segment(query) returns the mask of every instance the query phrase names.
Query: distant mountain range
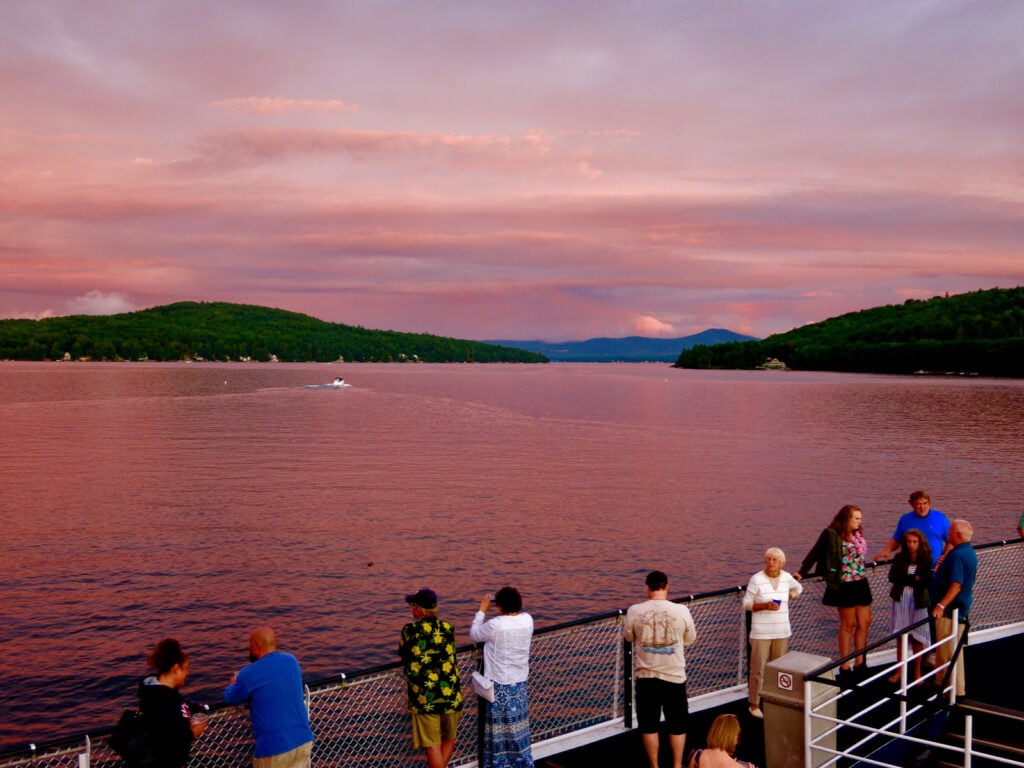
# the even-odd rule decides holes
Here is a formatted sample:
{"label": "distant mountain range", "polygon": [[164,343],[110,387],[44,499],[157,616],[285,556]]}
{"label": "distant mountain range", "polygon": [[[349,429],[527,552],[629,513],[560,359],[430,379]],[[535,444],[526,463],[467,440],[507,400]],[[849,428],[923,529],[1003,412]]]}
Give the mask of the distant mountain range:
{"label": "distant mountain range", "polygon": [[543,355],[552,361],[575,362],[676,362],[681,352],[696,345],[711,345],[728,342],[757,341],[757,337],[739,334],[726,329],[708,329],[699,333],[679,338],[657,338],[636,336],[621,338],[594,338],[583,341],[551,343],[538,340],[488,340],[483,343],[525,350]]}

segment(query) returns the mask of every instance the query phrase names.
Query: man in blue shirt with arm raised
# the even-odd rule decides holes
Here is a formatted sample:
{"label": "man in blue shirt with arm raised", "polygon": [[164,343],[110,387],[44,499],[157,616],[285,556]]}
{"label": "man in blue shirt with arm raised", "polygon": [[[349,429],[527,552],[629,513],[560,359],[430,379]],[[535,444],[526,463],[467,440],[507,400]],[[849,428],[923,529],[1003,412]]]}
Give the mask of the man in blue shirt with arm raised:
{"label": "man in blue shirt with arm raised", "polygon": [[277,650],[275,633],[270,627],[264,627],[254,631],[249,637],[249,655],[251,663],[234,675],[224,694],[224,702],[235,707],[249,702],[252,727],[255,739],[255,755],[252,768],[309,768],[313,736],[310,726],[300,666],[295,656]]}

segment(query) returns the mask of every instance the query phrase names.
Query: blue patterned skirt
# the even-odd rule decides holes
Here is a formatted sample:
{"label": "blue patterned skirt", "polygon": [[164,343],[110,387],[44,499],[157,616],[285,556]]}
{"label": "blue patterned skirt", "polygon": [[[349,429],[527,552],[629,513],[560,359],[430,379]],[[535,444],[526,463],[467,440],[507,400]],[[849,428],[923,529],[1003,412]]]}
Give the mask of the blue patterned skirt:
{"label": "blue patterned skirt", "polygon": [[535,768],[532,756],[527,700],[527,681],[515,684],[505,685],[494,683],[494,702],[478,701],[485,705],[484,768]]}

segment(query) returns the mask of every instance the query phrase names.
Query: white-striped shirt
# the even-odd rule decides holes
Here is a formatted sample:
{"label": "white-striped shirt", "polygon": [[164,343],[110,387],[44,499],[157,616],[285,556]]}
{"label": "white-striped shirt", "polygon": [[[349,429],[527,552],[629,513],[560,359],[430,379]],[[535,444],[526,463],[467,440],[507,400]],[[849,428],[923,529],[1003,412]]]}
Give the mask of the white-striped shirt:
{"label": "white-striped shirt", "polygon": [[[752,610],[750,639],[777,639],[790,637],[791,629],[789,619],[788,600],[802,594],[803,586],[786,571],[781,571],[777,581],[777,588],[772,586],[772,581],[763,570],[751,576],[743,602],[744,610]],[[780,600],[780,610],[769,610],[753,611],[753,604],[766,602]]]}

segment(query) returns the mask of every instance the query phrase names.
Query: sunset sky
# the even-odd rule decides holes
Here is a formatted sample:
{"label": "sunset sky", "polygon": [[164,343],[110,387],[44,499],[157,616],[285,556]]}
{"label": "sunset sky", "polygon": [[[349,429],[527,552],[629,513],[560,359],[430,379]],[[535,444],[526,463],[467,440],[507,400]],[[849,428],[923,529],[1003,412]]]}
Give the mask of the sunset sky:
{"label": "sunset sky", "polygon": [[598,336],[684,336],[713,326],[763,336],[861,308],[950,293],[1024,285],[1024,3],[1017,0],[748,0],[382,2],[373,0],[6,0],[0,3],[0,317],[108,314],[185,300],[242,302],[299,311],[333,322],[478,339],[578,340]]}

